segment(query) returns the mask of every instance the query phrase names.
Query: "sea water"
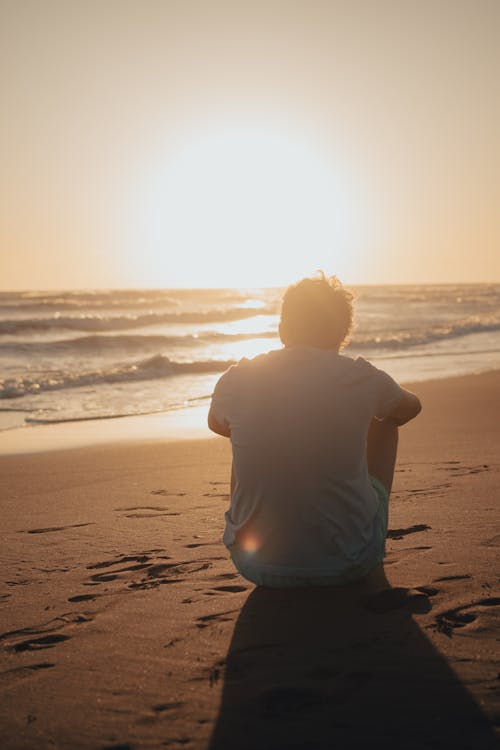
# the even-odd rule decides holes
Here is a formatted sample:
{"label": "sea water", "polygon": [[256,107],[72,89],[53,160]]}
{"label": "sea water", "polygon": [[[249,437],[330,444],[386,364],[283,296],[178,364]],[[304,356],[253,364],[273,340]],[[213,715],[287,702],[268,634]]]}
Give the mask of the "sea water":
{"label": "sea water", "polygon": [[[208,402],[216,380],[233,362],[281,347],[277,330],[282,289],[199,290],[140,290],[0,293],[0,415],[3,428],[23,424],[57,422],[159,412]],[[500,284],[473,285],[374,286],[356,287],[355,328],[344,354],[352,357],[363,356],[404,383],[500,368]]]}

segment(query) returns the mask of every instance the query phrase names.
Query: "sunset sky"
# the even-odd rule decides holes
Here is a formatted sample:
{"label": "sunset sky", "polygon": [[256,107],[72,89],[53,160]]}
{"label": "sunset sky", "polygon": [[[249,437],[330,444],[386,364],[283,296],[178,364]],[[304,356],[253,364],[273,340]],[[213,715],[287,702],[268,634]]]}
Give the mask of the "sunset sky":
{"label": "sunset sky", "polygon": [[328,0],[179,0],[40,0],[23,2],[0,0],[0,243],[0,289],[238,286],[282,285],[321,268],[351,283],[402,283],[500,281],[500,2],[496,0]]}

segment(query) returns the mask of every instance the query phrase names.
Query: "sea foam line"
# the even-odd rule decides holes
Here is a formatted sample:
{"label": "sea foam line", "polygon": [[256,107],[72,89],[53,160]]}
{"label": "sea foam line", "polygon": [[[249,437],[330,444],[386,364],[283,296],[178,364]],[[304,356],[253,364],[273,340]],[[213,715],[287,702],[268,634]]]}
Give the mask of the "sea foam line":
{"label": "sea foam line", "polygon": [[129,365],[122,365],[100,370],[80,373],[70,372],[53,372],[36,377],[17,377],[0,380],[0,399],[18,398],[30,394],[110,383],[123,383],[164,378],[179,374],[206,373],[224,372],[234,361],[211,360],[188,362],[175,362],[162,355],[158,355]]}

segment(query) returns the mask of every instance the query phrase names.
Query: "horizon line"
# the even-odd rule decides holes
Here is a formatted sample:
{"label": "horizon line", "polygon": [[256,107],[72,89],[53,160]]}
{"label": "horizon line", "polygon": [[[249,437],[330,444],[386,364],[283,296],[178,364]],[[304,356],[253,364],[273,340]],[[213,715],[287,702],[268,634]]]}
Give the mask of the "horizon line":
{"label": "horizon line", "polygon": [[[216,291],[273,290],[279,290],[287,288],[290,284],[286,283],[282,285],[264,285],[260,286],[252,285],[216,286],[145,286],[131,287],[127,286],[113,287],[107,286],[85,287],[22,288],[0,289],[0,295],[9,294],[52,293],[77,293],[100,292],[155,291]],[[424,287],[461,286],[480,286],[500,284],[500,279],[490,280],[484,281],[459,281],[403,282],[341,282],[344,287]]]}

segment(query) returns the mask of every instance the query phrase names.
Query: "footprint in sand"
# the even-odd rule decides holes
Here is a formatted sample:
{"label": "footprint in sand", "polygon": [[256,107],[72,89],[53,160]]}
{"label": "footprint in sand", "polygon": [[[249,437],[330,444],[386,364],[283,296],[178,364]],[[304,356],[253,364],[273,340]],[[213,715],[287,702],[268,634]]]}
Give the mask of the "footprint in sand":
{"label": "footprint in sand", "polygon": [[446,462],[444,463],[453,464],[458,464],[456,465],[441,466],[437,469],[441,471],[446,471],[451,473],[453,478],[473,474],[482,473],[490,468],[488,464],[475,465],[471,466],[465,466],[461,465],[459,461],[453,462]]}
{"label": "footprint in sand", "polygon": [[124,573],[131,571],[135,571],[144,569],[150,567],[152,563],[139,563],[141,564],[132,565],[117,569],[110,573],[99,573],[91,575],[90,578],[92,581],[101,583],[110,581],[115,580],[120,577],[119,574]]}
{"label": "footprint in sand", "polygon": [[46,662],[41,662],[33,664],[25,665],[21,667],[17,667],[11,668],[0,673],[0,676],[5,676],[9,675],[21,677],[29,675],[40,670],[49,669],[56,667],[56,663]]}
{"label": "footprint in sand", "polygon": [[427,552],[433,548],[428,545],[419,545],[421,546],[403,547],[399,547],[397,554],[393,551],[388,550],[384,559],[384,565],[398,565],[404,559],[414,554],[417,555],[422,552]]}
{"label": "footprint in sand", "polygon": [[14,652],[32,651],[50,648],[61,642],[69,640],[72,636],[60,634],[60,631],[73,625],[79,625],[90,621],[94,618],[87,614],[75,613],[67,613],[39,625],[32,627],[27,627],[5,632],[0,635],[0,642],[6,650]]}
{"label": "footprint in sand", "polygon": [[137,519],[138,518],[156,518],[164,516],[179,516],[182,514],[179,512],[165,512],[161,513],[126,513],[124,517]]}
{"label": "footprint in sand", "polygon": [[421,495],[430,496],[438,494],[443,494],[442,491],[447,489],[451,487],[451,483],[447,482],[427,487],[411,488],[403,491],[403,494],[411,495],[413,496],[417,495],[417,496]]}
{"label": "footprint in sand", "polygon": [[210,590],[203,592],[204,596],[216,596],[218,592],[229,593],[241,593],[248,590],[248,586],[236,585],[225,585],[221,586],[217,586]]}
{"label": "footprint in sand", "polygon": [[[133,555],[123,555],[111,560],[102,561],[85,566],[89,570],[100,570],[105,569],[104,572],[95,573],[90,576],[90,581],[95,585],[112,581],[125,577],[120,574],[128,574],[140,570],[150,568],[158,558],[155,554],[154,560],[150,554],[154,552],[163,552],[163,548]],[[162,556],[162,559],[170,559],[169,556]],[[123,563],[133,563],[122,567],[115,566],[123,566]]]}
{"label": "footprint in sand", "polygon": [[214,687],[219,681],[223,674],[223,670],[226,663],[224,659],[223,659],[218,662],[210,669],[209,674],[209,686]]}
{"label": "footprint in sand", "polygon": [[157,713],[162,713],[174,710],[181,707],[185,704],[182,702],[167,702],[165,703],[161,703],[156,705],[152,707],[152,710]]}
{"label": "footprint in sand", "polygon": [[30,639],[16,643],[8,649],[15,652],[42,650],[43,649],[51,648],[56,644],[70,639],[71,636],[54,634]]}
{"label": "footprint in sand", "polygon": [[211,666],[206,669],[198,676],[191,678],[190,682],[203,682],[207,680],[211,688],[217,685],[219,681],[223,678],[225,671],[226,663],[225,659],[220,659]]}
{"label": "footprint in sand", "polygon": [[18,533],[39,534],[44,533],[48,533],[67,530],[67,529],[83,527],[90,525],[96,525],[93,523],[79,523],[65,526],[55,527],[50,527],[27,530],[23,530],[16,532]]}
{"label": "footprint in sand", "polygon": [[[435,624],[430,627],[438,631],[451,638],[455,630],[464,628],[477,620],[486,610],[485,608],[495,607],[500,607],[500,597],[488,597],[446,611],[437,615]],[[500,613],[495,610],[495,614],[499,615]]]}
{"label": "footprint in sand", "polygon": [[155,549],[134,555],[125,555],[111,560],[94,563],[86,566],[88,570],[105,568],[120,564],[127,562],[135,562],[142,563],[147,562],[151,559],[150,554],[166,551],[163,549]]}
{"label": "footprint in sand", "polygon": [[412,589],[397,587],[383,590],[367,598],[364,604],[365,608],[369,611],[376,614],[383,614],[397,609],[406,608],[415,613],[423,614],[431,610],[431,605],[428,598],[438,593],[438,589],[428,586],[422,586]]}
{"label": "footprint in sand", "polygon": [[197,617],[196,628],[203,629],[207,627],[211,624],[218,624],[224,622],[232,622],[235,618],[227,616],[240,611],[239,609],[234,609],[221,612],[203,616]]}
{"label": "footprint in sand", "polygon": [[158,489],[156,490],[152,490],[150,494],[162,496],[167,496],[182,497],[186,495],[188,493],[183,492],[169,491],[165,489]]}
{"label": "footprint in sand", "polygon": [[498,534],[491,538],[483,541],[481,543],[482,546],[500,546],[500,534]]}
{"label": "footprint in sand", "polygon": [[135,506],[118,508],[114,509],[117,512],[133,511],[137,510],[142,511],[146,510],[161,511],[168,511],[170,508],[163,506],[146,506],[143,505],[139,506]]}
{"label": "footprint in sand", "polygon": [[207,561],[202,562],[190,561],[186,562],[154,565],[150,569],[146,571],[146,577],[141,579],[141,581],[129,584],[129,588],[134,589],[145,589],[154,588],[160,585],[178,583],[183,582],[187,576],[199,571],[207,569],[213,564]]}
{"label": "footprint in sand", "polygon": [[[114,509],[117,512],[125,512],[125,517],[130,518],[156,518],[162,516],[177,516],[182,515],[178,512],[169,511],[169,508],[164,506],[132,506],[130,507],[126,507]],[[127,511],[142,511],[140,512],[128,513]],[[154,511],[152,512],[145,512],[143,511]]]}
{"label": "footprint in sand", "polygon": [[129,584],[129,588],[134,589],[148,589],[155,588],[164,584],[181,583],[186,580],[187,576],[197,572],[211,567],[213,563],[206,561],[188,561],[177,563],[170,563],[154,565],[146,571],[146,577],[137,582],[133,582]]}
{"label": "footprint in sand", "polygon": [[220,580],[229,580],[234,579],[239,577],[239,574],[235,573],[221,573],[216,576],[215,579]]}
{"label": "footprint in sand", "polygon": [[71,602],[92,601],[96,599],[99,595],[97,594],[84,594],[82,595],[76,595],[71,597],[66,601]]}
{"label": "footprint in sand", "polygon": [[397,540],[401,539],[405,536],[414,533],[426,531],[431,529],[431,526],[427,524],[417,524],[406,528],[396,529],[389,529],[387,533],[387,538]]}
{"label": "footprint in sand", "polygon": [[[188,575],[211,567],[212,562],[207,560],[172,562],[163,562],[172,558],[167,555],[152,555],[151,552],[160,552],[165,550],[154,550],[134,555],[124,555],[117,558],[88,565],[87,569],[91,570],[107,568],[104,572],[93,573],[90,577],[90,581],[85,585],[97,585],[114,581],[125,583],[126,588],[132,590],[154,588],[163,584],[170,584],[184,581]],[[143,575],[138,580],[136,575],[137,571],[143,571]],[[122,566],[124,562],[131,562],[136,564]]]}

